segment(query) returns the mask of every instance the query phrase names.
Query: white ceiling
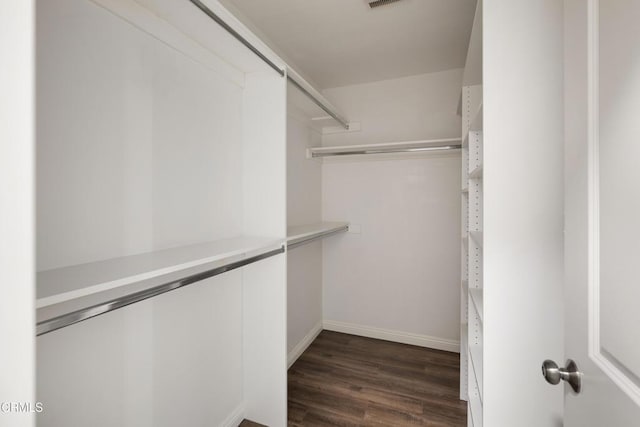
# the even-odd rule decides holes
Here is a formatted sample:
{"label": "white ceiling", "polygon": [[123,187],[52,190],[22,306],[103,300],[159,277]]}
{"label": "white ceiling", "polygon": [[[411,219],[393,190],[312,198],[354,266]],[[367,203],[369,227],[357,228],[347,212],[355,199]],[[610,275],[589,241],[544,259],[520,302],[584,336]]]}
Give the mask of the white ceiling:
{"label": "white ceiling", "polygon": [[463,67],[475,10],[476,0],[405,0],[371,9],[365,0],[221,0],[221,2],[250,21],[249,26],[255,26],[274,46],[275,50],[323,89]]}

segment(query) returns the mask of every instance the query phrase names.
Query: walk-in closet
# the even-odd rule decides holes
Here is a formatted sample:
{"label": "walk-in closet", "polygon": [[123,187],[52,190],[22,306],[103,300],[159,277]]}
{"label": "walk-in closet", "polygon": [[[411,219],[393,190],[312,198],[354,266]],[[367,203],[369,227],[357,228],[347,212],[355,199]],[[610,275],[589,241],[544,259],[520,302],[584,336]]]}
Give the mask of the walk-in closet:
{"label": "walk-in closet", "polygon": [[186,427],[284,426],[601,427],[601,413],[616,414],[615,427],[640,416],[636,341],[621,326],[638,320],[629,303],[635,289],[626,278],[635,248],[624,243],[612,212],[640,212],[618,191],[635,177],[611,164],[628,161],[612,150],[635,133],[632,107],[640,104],[640,93],[632,83],[630,59],[611,46],[624,45],[631,58],[640,58],[640,50],[612,28],[630,28],[628,15],[640,16],[640,9],[622,1],[402,0],[7,0],[0,3],[0,56],[8,59],[0,69],[0,211],[0,337],[0,427]]}

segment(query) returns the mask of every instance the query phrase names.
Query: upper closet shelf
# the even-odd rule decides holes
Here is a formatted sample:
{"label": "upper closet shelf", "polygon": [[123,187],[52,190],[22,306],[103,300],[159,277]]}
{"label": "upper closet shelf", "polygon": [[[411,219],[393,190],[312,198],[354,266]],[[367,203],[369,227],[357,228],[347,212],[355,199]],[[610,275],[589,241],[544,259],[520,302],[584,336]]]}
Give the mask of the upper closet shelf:
{"label": "upper closet shelf", "polygon": [[[322,126],[332,125],[340,127],[342,131],[347,131],[352,130],[351,125],[345,117],[319,92],[308,83],[294,70],[289,67],[287,76],[288,80],[298,91],[288,93],[288,100],[313,121],[322,122]],[[295,96],[296,92],[304,97]]]}
{"label": "upper closet shelf", "polygon": [[311,148],[307,150],[307,154],[308,158],[330,157],[337,156],[379,154],[414,153],[457,150],[461,148],[461,138],[447,138],[441,139],[415,141],[395,142],[376,144],[352,145]]}
{"label": "upper closet shelf", "polygon": [[[245,74],[264,70],[266,66],[290,82],[294,86],[317,107],[312,116],[329,115],[333,124],[345,129],[351,128],[348,121],[328,100],[223,6],[218,2],[207,2],[200,0],[189,0],[193,7],[185,7],[182,2],[153,2],[142,5],[131,6],[126,2],[114,2],[110,0],[94,0],[101,6],[146,31],[165,43],[190,56],[195,60],[231,76],[232,80],[242,86]],[[238,49],[238,43],[246,47]]]}
{"label": "upper closet shelf", "polygon": [[283,241],[267,238],[251,237],[234,238],[122,257],[38,272],[37,277],[37,292],[36,308],[41,308],[119,288],[126,288],[171,275],[188,273],[193,274],[243,259],[266,253],[282,246]]}
{"label": "upper closet shelf", "polygon": [[349,228],[349,222],[322,222],[320,223],[288,227],[287,240],[287,248],[291,249],[318,239],[330,236],[338,233],[347,232]]}

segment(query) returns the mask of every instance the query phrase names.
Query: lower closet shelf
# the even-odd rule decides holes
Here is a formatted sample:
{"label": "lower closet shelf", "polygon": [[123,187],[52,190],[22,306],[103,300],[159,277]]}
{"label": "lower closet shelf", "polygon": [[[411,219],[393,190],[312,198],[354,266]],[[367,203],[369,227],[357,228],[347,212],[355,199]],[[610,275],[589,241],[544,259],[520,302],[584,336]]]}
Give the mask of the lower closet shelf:
{"label": "lower closet shelf", "polygon": [[37,331],[39,335],[150,297],[217,275],[265,258],[285,252],[283,241],[267,238],[245,236],[134,255],[43,271],[37,273],[37,298],[36,303]]}
{"label": "lower closet shelf", "polygon": [[349,227],[349,222],[322,222],[320,223],[288,227],[287,238],[287,249],[292,249],[303,244],[339,233],[348,231]]}

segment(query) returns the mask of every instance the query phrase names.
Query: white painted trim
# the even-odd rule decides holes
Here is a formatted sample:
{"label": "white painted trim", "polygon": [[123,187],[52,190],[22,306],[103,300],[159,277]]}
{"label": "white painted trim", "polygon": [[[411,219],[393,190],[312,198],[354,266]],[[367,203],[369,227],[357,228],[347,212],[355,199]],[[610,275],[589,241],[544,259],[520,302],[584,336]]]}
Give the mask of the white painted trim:
{"label": "white painted trim", "polygon": [[589,0],[588,7],[588,150],[588,261],[589,265],[588,284],[588,320],[589,356],[600,369],[637,404],[640,405],[640,387],[620,367],[617,362],[610,359],[602,351],[600,336],[600,249],[599,180],[599,55],[599,0]]}
{"label": "white painted trim", "polygon": [[337,321],[328,320],[324,320],[323,325],[326,330],[350,334],[377,339],[435,349],[458,353],[460,352],[460,342],[457,340],[452,340],[413,333],[398,331]]}
{"label": "white painted trim", "polygon": [[[36,396],[35,283],[35,110],[35,41],[36,23],[35,18],[36,0],[2,0],[0,4],[0,56],[4,59],[0,69],[0,168],[0,178],[4,184],[0,188],[0,205],[2,209],[0,225],[0,323],[0,333],[3,349],[0,353],[0,366],[2,370],[0,385],[0,402],[35,402]],[[33,427],[36,423],[36,413],[0,413],[0,424],[18,427]]]}
{"label": "white painted trim", "polygon": [[239,404],[233,411],[220,425],[222,427],[237,427],[241,424],[244,419],[245,413],[245,408],[244,403]]}
{"label": "white painted trim", "polygon": [[319,321],[297,345],[289,352],[288,357],[288,368],[290,368],[295,362],[309,346],[317,337],[323,329],[323,322]]}

